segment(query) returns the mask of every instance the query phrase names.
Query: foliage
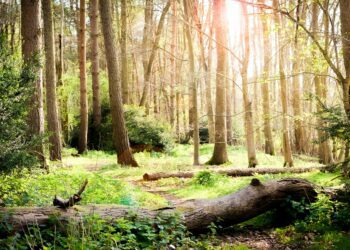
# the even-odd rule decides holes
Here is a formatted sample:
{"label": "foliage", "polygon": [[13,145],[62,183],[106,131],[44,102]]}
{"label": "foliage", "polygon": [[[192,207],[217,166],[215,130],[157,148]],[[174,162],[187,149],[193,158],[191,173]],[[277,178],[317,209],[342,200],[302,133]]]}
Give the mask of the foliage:
{"label": "foliage", "polygon": [[41,172],[41,170],[33,170],[30,172],[26,170],[13,172],[12,175],[0,175],[0,199],[2,199],[6,206],[48,206],[52,204],[53,197],[57,195],[64,198],[68,198],[78,190],[84,179],[88,179],[89,182],[82,199],[81,204],[116,204],[138,206],[157,207],[166,206],[167,202],[161,198],[159,198],[152,194],[144,192],[122,181],[110,177],[89,172],[80,168],[72,169],[62,169],[57,169],[48,174]]}
{"label": "foliage", "polygon": [[[344,142],[344,145],[350,145],[350,122],[346,114],[343,109],[339,106],[328,106],[324,104],[319,100],[318,100],[320,107],[321,105],[321,110],[315,114],[323,121],[319,126],[318,129],[325,132],[325,139],[329,137],[340,140],[340,141]],[[343,174],[348,177],[350,176],[350,159],[345,159],[343,163],[339,164],[342,168]]]}
{"label": "foliage", "polygon": [[193,182],[198,185],[205,186],[212,186],[216,183],[220,176],[220,175],[213,173],[209,171],[202,171],[195,175]]}
{"label": "foliage", "polygon": [[[132,146],[143,145],[150,145],[152,150],[159,150],[168,152],[174,147],[174,141],[169,124],[158,119],[150,115],[146,115],[144,108],[130,105],[124,105],[124,115],[130,143]],[[90,148],[95,149],[100,149],[110,151],[114,151],[114,146],[112,132],[112,122],[109,105],[105,103],[102,107],[102,123],[97,132],[93,125],[92,115],[89,116],[89,134],[88,143]],[[76,126],[72,132],[71,146],[75,147],[78,143],[79,130],[79,126]]]}
{"label": "foliage", "polygon": [[[82,222],[77,222],[71,221],[66,225],[59,224],[56,217],[52,217],[48,226],[44,228],[36,226],[28,227],[25,233],[23,232],[3,238],[0,237],[0,248],[3,249],[99,249],[200,249],[217,249],[215,245],[219,242],[215,238],[215,232],[198,237],[194,237],[187,231],[185,226],[181,223],[180,216],[176,214],[160,214],[153,219],[139,217],[130,211],[126,217],[110,221],[105,220],[96,215],[86,216]],[[230,246],[222,249],[250,249],[244,245]],[[1,223],[0,228],[1,232],[7,232],[9,228],[6,223]],[[6,217],[2,220],[6,222]]]}
{"label": "foliage", "polygon": [[26,167],[35,164],[35,158],[28,152],[35,142],[35,138],[32,139],[28,138],[27,132],[28,128],[27,121],[28,105],[33,89],[31,87],[37,76],[33,73],[32,69],[38,65],[37,59],[33,59],[32,65],[23,65],[17,57],[9,52],[4,41],[0,37],[0,126],[1,130],[0,137],[0,171],[6,171],[16,167]]}
{"label": "foliage", "polygon": [[[331,201],[328,197],[321,195],[316,203],[311,204],[309,207],[309,216],[305,219],[296,221],[293,225],[280,229],[276,229],[276,233],[284,243],[291,243],[303,242],[310,245],[309,249],[347,249],[343,247],[349,244],[349,238],[344,231],[349,231],[350,215],[350,205],[347,203],[343,203],[335,201]],[[309,242],[305,241],[306,238]]]}

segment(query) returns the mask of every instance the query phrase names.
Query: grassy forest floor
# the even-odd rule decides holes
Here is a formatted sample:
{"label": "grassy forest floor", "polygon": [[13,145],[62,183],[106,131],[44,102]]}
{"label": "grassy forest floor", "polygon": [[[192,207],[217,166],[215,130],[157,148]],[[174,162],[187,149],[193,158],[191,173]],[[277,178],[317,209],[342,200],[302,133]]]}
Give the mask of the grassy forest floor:
{"label": "grassy forest floor", "polygon": [[[196,170],[200,171],[210,168],[219,168],[205,165],[196,167],[192,166],[192,147],[188,145],[178,145],[168,154],[150,152],[136,153],[135,156],[141,167],[137,168],[122,167],[116,164],[116,154],[97,151],[91,151],[81,156],[73,156],[76,152],[72,149],[65,149],[62,163],[50,162],[50,174],[45,174],[35,170],[11,175],[12,181],[6,180],[12,185],[1,187],[2,192],[6,192],[5,201],[7,206],[50,206],[55,195],[67,198],[77,190],[84,179],[88,179],[89,183],[80,204],[116,204],[153,209],[175,205],[187,199],[198,199],[213,198],[234,192],[249,184],[252,177],[238,177],[234,178],[212,173],[209,178],[203,180],[196,177],[189,179],[171,178],[150,182],[142,181],[142,175],[146,173]],[[262,215],[257,218],[236,226],[217,235],[208,235],[210,241],[224,249],[300,249],[300,244],[310,245],[310,249],[320,249],[318,244],[322,244],[327,249],[348,249],[341,245],[350,246],[350,236],[344,232],[332,231],[324,235],[312,231],[308,234],[298,233],[294,226],[278,228],[269,228],[269,215]],[[284,178],[289,176],[304,178],[318,185],[326,187],[333,187],[341,185],[342,183],[337,173],[325,173],[317,171],[298,174],[256,175],[261,181]],[[247,167],[246,150],[242,147],[235,147],[229,146],[230,163],[220,168]],[[270,156],[259,152],[257,156],[259,163],[259,167],[283,167],[283,156]],[[319,166],[317,159],[306,156],[299,156],[295,158],[295,167]],[[201,150],[201,163],[208,161],[213,149],[213,145],[202,145]],[[338,248],[333,248],[335,243],[332,239],[336,236],[342,239]],[[216,232],[217,228],[210,230]]]}

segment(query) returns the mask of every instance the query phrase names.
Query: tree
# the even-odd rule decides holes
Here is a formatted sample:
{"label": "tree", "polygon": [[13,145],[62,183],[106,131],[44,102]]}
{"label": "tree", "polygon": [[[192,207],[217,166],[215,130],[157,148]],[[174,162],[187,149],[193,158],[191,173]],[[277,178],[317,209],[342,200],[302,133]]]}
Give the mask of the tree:
{"label": "tree", "polygon": [[[35,64],[38,56],[40,55],[41,47],[41,38],[40,15],[41,14],[40,7],[40,1],[38,0],[33,1],[29,0],[21,0],[21,23],[22,45],[22,52],[24,63],[28,65]],[[40,66],[38,67],[34,67],[36,77],[36,81],[33,82],[33,92],[30,104],[30,110],[28,114],[28,126],[29,124],[28,133],[29,137],[36,136],[42,136],[44,131],[43,95],[42,70]],[[43,166],[46,166],[43,143],[41,142],[33,148],[33,150]]]}
{"label": "tree", "polygon": [[91,37],[91,61],[92,65],[91,67],[92,81],[93,109],[92,107],[93,113],[93,124],[96,129],[100,128],[101,120],[101,109],[100,94],[99,71],[99,54],[98,39],[99,35],[98,24],[98,0],[90,0],[90,15]]}
{"label": "tree", "polygon": [[245,114],[244,115],[246,138],[246,142],[248,153],[248,167],[254,167],[258,164],[257,162],[255,148],[255,138],[254,134],[253,118],[252,103],[249,99],[248,86],[248,69],[250,53],[250,45],[249,18],[247,8],[247,4],[242,3],[242,13],[244,20],[244,27],[242,31],[242,42],[244,50],[243,55],[241,74],[242,78],[243,97]]}
{"label": "tree", "polygon": [[[324,131],[319,130],[317,131],[319,144],[318,150],[319,158],[320,163],[326,164],[330,164],[334,162],[333,157],[331,150],[329,140],[325,137],[327,137]],[[323,76],[315,75],[314,80],[315,88],[315,92],[317,97],[321,102],[325,102],[326,100],[327,91],[326,80]],[[318,35],[318,26],[319,6],[315,1],[312,5],[312,31],[315,37],[319,36]],[[320,102],[316,103],[317,112],[321,112],[322,108]],[[318,123],[319,122],[324,126],[322,123],[322,119],[318,119]],[[313,57],[316,58],[316,53],[313,51]],[[328,20],[326,18],[325,23],[326,28]],[[328,45],[327,41],[325,48],[327,49]]]}
{"label": "tree", "polygon": [[216,113],[215,122],[215,142],[213,155],[211,159],[209,160],[209,164],[215,165],[218,164],[222,164],[228,161],[227,151],[226,134],[226,106],[225,83],[225,66],[227,58],[227,54],[225,48],[226,41],[225,28],[226,23],[224,14],[225,8],[225,0],[214,0],[213,12],[213,20],[215,31],[217,46],[217,58],[216,81],[216,108],[215,115]]}
{"label": "tree", "polygon": [[54,33],[53,29],[52,8],[52,4],[51,0],[42,0],[42,7],[44,23],[44,34],[45,54],[45,58],[46,94],[47,116],[48,131],[50,134],[49,139],[50,147],[49,145],[50,157],[51,160],[61,160],[61,135],[59,119],[57,102],[56,89],[56,81],[55,58]]}
{"label": "tree", "polygon": [[120,35],[121,55],[121,73],[122,89],[122,93],[123,103],[125,104],[129,103],[129,92],[128,87],[129,89],[128,78],[128,68],[127,47],[127,43],[126,45],[127,39],[127,1],[125,0],[121,0],[121,31]]}
{"label": "tree", "polygon": [[[288,105],[287,100],[288,102],[287,91],[287,83],[284,66],[285,68],[285,64],[284,60],[285,56],[284,50],[284,46],[281,42],[281,16],[277,13],[275,13],[275,23],[278,29],[277,34],[277,39],[279,46],[278,59],[280,83],[282,109],[282,111],[283,146],[284,166],[293,167],[292,151],[291,149],[289,133]],[[276,10],[278,5],[279,0],[274,0],[273,3]]]}
{"label": "tree", "polygon": [[[152,69],[153,64],[160,39],[164,24],[166,15],[170,8],[171,4],[171,0],[168,0],[164,8],[160,17],[155,36],[155,39],[153,43],[150,55],[148,59],[144,59],[143,63],[144,67],[144,86],[141,99],[140,102],[140,106],[146,106],[147,102],[147,100],[150,90],[150,80]],[[152,16],[150,13],[146,16],[145,14],[145,19],[144,40],[143,42],[144,48],[147,48],[149,37],[145,33],[150,32],[149,28],[145,28],[147,26],[151,27]],[[147,10],[152,7],[153,0],[147,0],[146,3],[146,10]]]}
{"label": "tree", "polygon": [[[271,125],[270,102],[270,90],[269,85],[270,63],[271,48],[270,41],[270,37],[268,29],[268,22],[266,16],[262,16],[263,40],[264,53],[263,62],[263,82],[261,85],[261,91],[263,99],[263,120],[265,143],[265,153],[267,154],[274,155],[275,153]],[[263,0],[258,0],[262,3],[266,2]],[[262,11],[266,14],[265,10]]]}
{"label": "tree", "polygon": [[111,0],[99,1],[100,15],[105,48],[107,64],[109,85],[110,106],[111,110],[114,142],[116,149],[119,164],[125,165],[129,165],[137,167],[138,165],[133,156],[129,144],[129,140],[125,124],[123,113],[123,108],[120,83],[118,77],[117,51],[115,46],[116,42],[115,33],[112,26],[112,9]]}
{"label": "tree", "polygon": [[85,152],[87,149],[88,123],[88,106],[87,93],[86,70],[86,36],[85,38],[86,25],[85,20],[86,22],[85,11],[86,7],[85,0],[80,0],[79,17],[79,31],[78,42],[79,58],[80,80],[80,127],[79,144],[78,151],[80,154]]}
{"label": "tree", "polygon": [[[190,120],[190,130],[194,129],[193,130],[194,154],[194,158],[193,165],[199,165],[199,135],[198,112],[198,106],[197,93],[198,95],[197,81],[195,75],[194,49],[193,48],[192,37],[190,29],[190,12],[189,14],[190,6],[190,0],[184,0],[183,2],[184,6],[185,18],[187,25],[185,25],[185,31],[189,50],[190,72],[190,92],[191,104],[189,108]],[[192,117],[192,122],[191,120]]]}

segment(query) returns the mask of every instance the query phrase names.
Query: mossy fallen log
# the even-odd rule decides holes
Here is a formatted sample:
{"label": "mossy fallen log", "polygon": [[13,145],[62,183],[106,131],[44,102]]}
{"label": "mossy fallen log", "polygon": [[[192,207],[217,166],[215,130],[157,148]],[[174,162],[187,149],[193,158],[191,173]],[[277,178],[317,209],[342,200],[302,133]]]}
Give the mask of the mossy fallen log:
{"label": "mossy fallen log", "polygon": [[303,179],[290,179],[274,180],[262,183],[257,179],[253,179],[251,184],[237,192],[221,197],[215,199],[193,200],[186,201],[178,206],[174,207],[155,210],[150,210],[139,208],[99,205],[77,206],[65,209],[54,207],[32,207],[0,208],[0,218],[10,225],[14,231],[22,230],[29,225],[43,226],[47,225],[52,217],[56,217],[59,222],[66,222],[70,220],[80,220],[86,215],[98,214],[102,219],[113,220],[125,217],[131,212],[141,217],[154,218],[160,214],[165,213],[176,213],[180,214],[181,222],[191,231],[199,231],[205,229],[212,223],[223,226],[230,226],[245,221],[272,209],[279,207],[286,199],[299,200],[303,198],[310,202],[315,201],[317,194],[314,189],[313,184]]}
{"label": "mossy fallen log", "polygon": [[[324,166],[316,166],[314,167],[309,167],[287,168],[271,168],[267,167],[263,168],[244,168],[222,169],[218,170],[212,169],[208,169],[215,173],[222,174],[233,177],[249,176],[253,176],[256,174],[270,174],[293,173],[301,173],[313,171],[318,170],[324,170],[327,168]],[[144,181],[155,181],[164,178],[192,178],[199,171],[190,171],[186,172],[175,172],[167,173],[163,172],[155,173],[146,173],[142,176]]]}

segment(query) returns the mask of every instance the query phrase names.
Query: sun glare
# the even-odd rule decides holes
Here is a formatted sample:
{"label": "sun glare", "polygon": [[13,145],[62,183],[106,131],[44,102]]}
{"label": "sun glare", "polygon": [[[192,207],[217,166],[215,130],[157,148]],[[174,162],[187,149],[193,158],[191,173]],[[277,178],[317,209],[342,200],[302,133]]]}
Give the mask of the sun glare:
{"label": "sun glare", "polygon": [[232,41],[239,37],[240,29],[241,31],[242,17],[241,4],[238,2],[230,0],[226,0],[226,8],[227,22],[230,40]]}

